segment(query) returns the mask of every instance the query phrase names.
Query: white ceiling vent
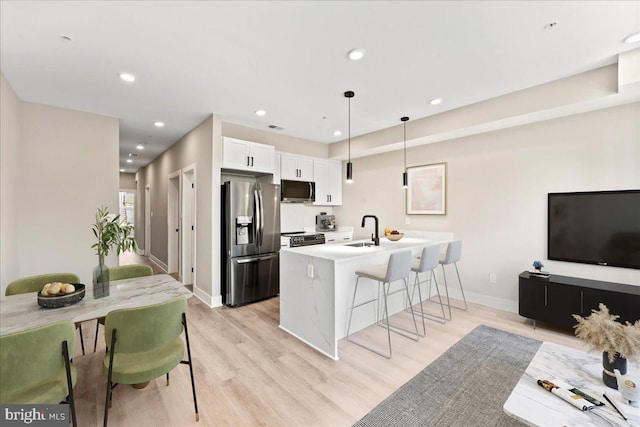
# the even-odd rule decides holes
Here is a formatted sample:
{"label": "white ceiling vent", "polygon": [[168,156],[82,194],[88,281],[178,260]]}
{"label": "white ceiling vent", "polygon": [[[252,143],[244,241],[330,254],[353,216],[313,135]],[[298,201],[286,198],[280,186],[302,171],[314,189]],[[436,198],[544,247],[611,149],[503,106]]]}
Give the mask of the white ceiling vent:
{"label": "white ceiling vent", "polygon": [[276,125],[271,124],[271,125],[266,126],[271,129],[279,131],[283,130],[283,128]]}

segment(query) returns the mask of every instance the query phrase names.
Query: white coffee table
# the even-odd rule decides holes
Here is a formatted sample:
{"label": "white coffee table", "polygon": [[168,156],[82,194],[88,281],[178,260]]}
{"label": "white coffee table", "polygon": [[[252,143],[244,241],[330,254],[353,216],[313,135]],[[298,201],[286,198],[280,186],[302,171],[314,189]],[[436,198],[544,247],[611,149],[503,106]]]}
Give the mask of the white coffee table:
{"label": "white coffee table", "polygon": [[[570,427],[603,426],[640,427],[640,408],[633,408],[627,405],[623,406],[629,421],[625,422],[622,418],[603,397],[603,391],[619,408],[623,405],[618,391],[605,386],[602,380],[602,359],[595,353],[589,353],[544,341],[509,397],[503,407],[506,414],[531,426],[565,426]],[[583,412],[549,392],[537,384],[538,379],[554,379],[559,379],[583,391],[596,399],[603,401],[606,405],[589,411]],[[628,363],[629,373],[640,379],[640,371],[635,365]]]}

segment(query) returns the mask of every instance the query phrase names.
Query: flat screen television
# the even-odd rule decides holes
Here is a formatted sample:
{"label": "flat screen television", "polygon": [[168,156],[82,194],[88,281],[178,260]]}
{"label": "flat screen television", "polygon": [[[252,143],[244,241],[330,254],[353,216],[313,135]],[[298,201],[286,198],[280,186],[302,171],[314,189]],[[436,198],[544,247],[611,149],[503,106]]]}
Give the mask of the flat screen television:
{"label": "flat screen television", "polygon": [[548,193],[548,259],[561,261],[640,269],[640,190],[626,190],[622,191],[612,191],[557,193]]}

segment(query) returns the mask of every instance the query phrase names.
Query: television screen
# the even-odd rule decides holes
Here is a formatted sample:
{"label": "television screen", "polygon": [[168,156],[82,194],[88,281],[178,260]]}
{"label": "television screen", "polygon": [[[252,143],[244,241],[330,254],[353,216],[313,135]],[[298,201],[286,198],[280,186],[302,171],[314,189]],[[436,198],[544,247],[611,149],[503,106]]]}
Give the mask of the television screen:
{"label": "television screen", "polygon": [[564,193],[548,193],[548,259],[555,260],[640,269],[640,190]]}

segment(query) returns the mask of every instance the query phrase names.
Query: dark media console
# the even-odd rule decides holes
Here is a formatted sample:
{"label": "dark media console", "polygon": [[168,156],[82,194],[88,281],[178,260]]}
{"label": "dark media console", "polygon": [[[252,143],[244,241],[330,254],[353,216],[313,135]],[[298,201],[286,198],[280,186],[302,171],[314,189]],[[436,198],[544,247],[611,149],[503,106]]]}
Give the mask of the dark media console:
{"label": "dark media console", "polygon": [[519,314],[523,316],[534,320],[534,328],[536,320],[549,323],[559,327],[571,328],[577,323],[571,314],[578,314],[584,317],[589,315],[593,309],[597,309],[600,302],[604,303],[612,313],[620,316],[619,321],[628,321],[632,323],[640,318],[640,286],[629,285],[557,275],[552,275],[547,279],[534,277],[525,271],[519,275]]}

